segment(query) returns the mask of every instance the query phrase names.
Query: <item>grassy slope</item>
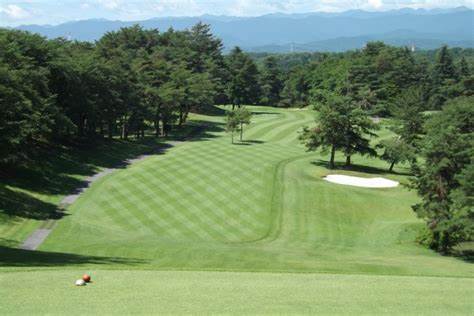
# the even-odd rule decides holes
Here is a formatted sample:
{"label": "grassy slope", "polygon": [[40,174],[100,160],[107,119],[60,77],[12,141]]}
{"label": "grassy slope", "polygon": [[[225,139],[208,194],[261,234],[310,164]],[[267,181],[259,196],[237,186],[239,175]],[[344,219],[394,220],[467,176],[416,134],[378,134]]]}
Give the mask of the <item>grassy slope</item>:
{"label": "grassy slope", "polygon": [[57,216],[57,207],[64,196],[72,193],[83,184],[81,183],[85,178],[96,173],[103,168],[111,168],[117,166],[127,159],[149,152],[160,146],[158,140],[150,139],[129,142],[116,140],[93,144],[85,144],[81,146],[70,148],[58,148],[50,149],[42,155],[47,159],[27,168],[18,168],[14,170],[0,170],[0,246],[17,246],[36,228],[41,225],[43,221]]}
{"label": "grassy slope", "polygon": [[[69,209],[72,216],[66,216],[41,248],[45,251],[73,253],[90,256],[131,258],[153,268],[279,271],[305,271],[421,275],[462,276],[472,272],[472,266],[458,260],[439,256],[413,244],[414,230],[419,222],[409,207],[416,201],[416,195],[402,187],[394,189],[364,189],[331,184],[320,179],[328,171],[314,153],[305,153],[296,140],[296,132],[303,124],[312,122],[313,114],[309,111],[285,111],[266,108],[258,108],[255,123],[244,133],[248,142],[243,145],[231,145],[227,136],[217,131],[206,139],[189,143],[147,160],[101,180]],[[387,168],[385,163],[358,157],[353,162],[372,167],[371,172],[383,172],[375,167]],[[403,176],[385,175],[403,181]]]}
{"label": "grassy slope", "polygon": [[[420,223],[409,208],[416,200],[415,194],[402,187],[391,189],[365,189],[327,183],[320,178],[328,172],[318,154],[305,152],[296,140],[296,132],[301,125],[310,123],[314,114],[309,111],[252,108],[257,112],[253,123],[245,133],[246,144],[232,146],[229,139],[219,128],[221,117],[194,116],[212,123],[213,131],[206,138],[190,142],[101,179],[74,204],[41,248],[42,252],[27,257],[24,252],[8,249],[4,271],[22,271],[18,267],[46,266],[69,268],[69,272],[39,270],[30,275],[20,272],[5,274],[3,281],[10,286],[12,293],[26,293],[30,287],[46,287],[34,300],[51,302],[42,292],[68,296],[71,290],[70,279],[79,274],[77,265],[84,265],[105,280],[98,287],[111,285],[106,291],[94,294],[93,304],[107,312],[110,305],[98,306],[101,299],[111,302],[126,297],[130,291],[120,292],[124,276],[133,275],[133,283],[124,282],[126,287],[145,294],[138,305],[116,305],[120,311],[150,311],[147,299],[162,292],[166,301],[154,307],[159,311],[205,311],[205,302],[214,296],[215,311],[263,311],[255,302],[281,302],[281,304],[263,305],[265,311],[298,311],[292,301],[302,302],[299,311],[360,312],[362,297],[371,302],[365,311],[374,313],[395,308],[405,308],[407,312],[418,312],[427,307],[441,313],[445,307],[453,311],[465,311],[474,308],[471,302],[474,271],[472,265],[453,258],[443,257],[416,245],[413,240]],[[291,276],[286,274],[216,274],[188,273],[189,280],[174,272],[107,271],[103,269],[131,269],[162,269],[317,272],[355,274],[360,276],[328,275]],[[359,167],[352,171],[338,171],[363,176],[384,176],[404,182],[406,176],[385,174],[386,164],[377,160],[357,157],[353,160]],[[180,307],[173,303],[175,298],[187,300],[194,292],[188,281],[197,286],[199,294],[186,305]],[[292,278],[306,278],[304,282],[310,291],[304,295],[306,287],[292,283]],[[56,306],[57,311],[83,296],[65,298],[65,305]],[[21,297],[7,296],[7,306],[19,303]],[[51,277],[56,279],[51,286],[38,284]],[[444,286],[453,290],[443,291],[442,299],[437,291]],[[236,294],[236,304],[224,305]],[[388,277],[363,276],[359,274],[392,275]],[[345,297],[348,302],[348,306],[339,306]],[[386,131],[380,131],[382,138],[390,134]],[[160,276],[170,279],[162,284]],[[403,299],[407,306],[396,305]],[[342,291],[341,297],[336,297],[336,290]],[[85,291],[96,291],[92,285]]]}

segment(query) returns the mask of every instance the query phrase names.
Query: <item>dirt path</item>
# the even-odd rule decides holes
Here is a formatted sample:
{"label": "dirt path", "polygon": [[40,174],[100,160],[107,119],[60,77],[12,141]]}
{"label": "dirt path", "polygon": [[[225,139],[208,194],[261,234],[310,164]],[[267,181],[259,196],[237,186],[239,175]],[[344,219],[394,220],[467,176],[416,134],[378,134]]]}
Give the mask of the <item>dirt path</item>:
{"label": "dirt path", "polygon": [[[132,159],[127,159],[121,166],[121,168],[106,168],[95,174],[86,178],[83,183],[84,185],[78,188],[71,194],[64,197],[59,204],[59,208],[64,209],[75,202],[85,190],[91,186],[96,181],[105,176],[110,174],[119,169],[123,169],[123,166],[127,166],[141,161],[156,154],[145,154]],[[29,250],[36,250],[45,240],[54,228],[57,220],[51,219],[42,223],[42,225],[31,234],[27,238],[20,247],[20,249]],[[171,147],[175,147],[182,144],[192,137],[189,137],[182,140],[172,141],[167,141],[165,144]]]}

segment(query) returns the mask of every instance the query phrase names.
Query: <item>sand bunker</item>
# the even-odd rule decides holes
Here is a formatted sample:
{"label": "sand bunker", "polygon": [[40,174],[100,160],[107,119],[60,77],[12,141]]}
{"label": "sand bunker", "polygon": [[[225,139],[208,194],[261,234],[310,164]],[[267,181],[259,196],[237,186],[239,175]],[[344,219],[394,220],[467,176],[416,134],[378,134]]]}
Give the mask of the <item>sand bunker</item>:
{"label": "sand bunker", "polygon": [[378,177],[376,178],[364,178],[352,176],[340,175],[329,175],[324,178],[327,181],[335,183],[354,186],[372,188],[387,188],[394,187],[398,186],[399,182],[390,180],[383,178]]}

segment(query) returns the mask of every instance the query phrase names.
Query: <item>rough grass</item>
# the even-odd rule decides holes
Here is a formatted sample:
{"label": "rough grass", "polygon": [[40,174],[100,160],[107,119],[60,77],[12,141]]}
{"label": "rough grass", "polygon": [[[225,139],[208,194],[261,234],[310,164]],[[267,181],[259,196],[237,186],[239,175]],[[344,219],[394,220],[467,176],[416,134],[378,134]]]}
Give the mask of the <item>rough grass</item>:
{"label": "rough grass", "polygon": [[[209,125],[208,131],[200,137],[100,179],[70,208],[38,252],[33,255],[9,248],[0,248],[3,282],[12,294],[2,295],[7,311],[30,312],[22,300],[31,297],[31,307],[44,303],[43,312],[65,312],[65,308],[86,299],[95,312],[169,312],[232,312],[391,313],[462,313],[472,309],[474,265],[455,258],[441,256],[416,244],[414,240],[423,223],[415,217],[411,207],[417,200],[416,194],[403,186],[387,189],[367,189],[333,184],[321,179],[328,173],[340,173],[361,176],[384,176],[406,184],[408,169],[396,167],[396,174],[387,174],[387,164],[377,159],[354,157],[352,168],[333,171],[326,168],[326,155],[307,153],[297,140],[297,131],[303,124],[311,124],[315,113],[307,110],[287,110],[253,106],[254,120],[244,133],[245,141],[231,146],[230,137],[223,132],[223,116],[193,115],[193,121]],[[71,287],[75,275],[81,276],[78,266],[97,275],[97,283],[82,289]],[[154,270],[251,271],[255,273],[173,272],[143,271]],[[380,137],[390,137],[390,132],[383,128],[379,133]],[[330,274],[286,274],[281,272],[305,272]],[[54,280],[49,285],[42,282],[50,279]],[[23,269],[33,269],[30,275]],[[271,274],[255,272],[279,272]]]}

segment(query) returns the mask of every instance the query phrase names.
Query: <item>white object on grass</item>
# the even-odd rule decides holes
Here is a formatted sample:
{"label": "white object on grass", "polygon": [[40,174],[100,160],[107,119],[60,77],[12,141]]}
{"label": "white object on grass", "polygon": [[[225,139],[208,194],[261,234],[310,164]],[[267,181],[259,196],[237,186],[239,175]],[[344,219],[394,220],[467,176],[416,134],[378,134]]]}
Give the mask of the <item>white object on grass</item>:
{"label": "white object on grass", "polygon": [[335,183],[354,186],[372,188],[389,188],[398,186],[399,182],[390,180],[383,178],[378,177],[376,178],[364,178],[352,176],[342,175],[329,175],[325,177],[324,176],[324,180]]}
{"label": "white object on grass", "polygon": [[86,282],[82,279],[78,279],[77,281],[76,279],[75,285],[78,286],[82,286],[86,285]]}

